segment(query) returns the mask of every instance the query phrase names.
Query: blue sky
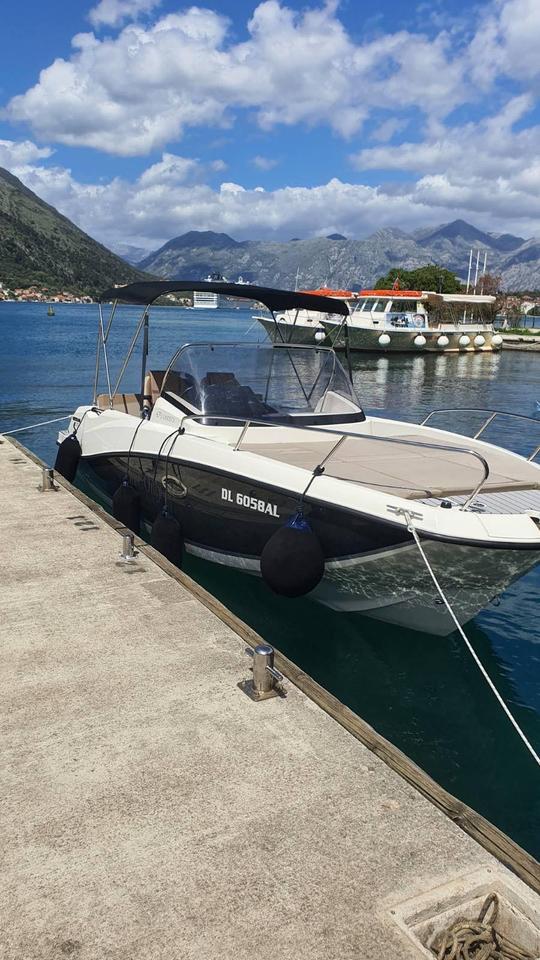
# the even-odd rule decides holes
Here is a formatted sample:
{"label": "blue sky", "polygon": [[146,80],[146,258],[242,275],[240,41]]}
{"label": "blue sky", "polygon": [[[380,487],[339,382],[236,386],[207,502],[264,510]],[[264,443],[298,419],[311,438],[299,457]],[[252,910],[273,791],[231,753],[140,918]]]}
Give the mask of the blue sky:
{"label": "blue sky", "polygon": [[472,7],[459,0],[411,3],[382,0],[375,5],[351,0],[212,0],[199,6],[149,0],[105,0],[8,3],[9,11],[3,34],[0,98],[0,162],[45,199],[107,245],[126,243],[150,249],[189,229],[221,229],[238,238],[309,236],[337,231],[359,238],[388,225],[408,231],[461,217],[490,230],[531,236],[540,232],[540,131],[538,99],[540,80],[540,3],[536,0],[491,0]]}

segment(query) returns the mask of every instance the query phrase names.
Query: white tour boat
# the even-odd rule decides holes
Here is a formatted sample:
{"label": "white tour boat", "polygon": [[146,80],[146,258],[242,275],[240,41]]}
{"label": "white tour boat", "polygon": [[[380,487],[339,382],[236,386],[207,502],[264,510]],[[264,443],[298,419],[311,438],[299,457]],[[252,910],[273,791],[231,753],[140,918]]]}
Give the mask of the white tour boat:
{"label": "white tour boat", "polygon": [[388,353],[393,352],[435,353],[482,352],[500,350],[503,344],[502,336],[493,328],[491,316],[495,296],[468,294],[436,294],[432,292],[413,290],[364,290],[357,294],[347,291],[333,291],[325,289],[324,295],[345,300],[350,310],[346,320],[336,315],[317,316],[306,311],[287,311],[278,315],[275,320],[262,316],[256,317],[273,340],[292,343],[327,342],[337,349],[348,348],[352,350]]}

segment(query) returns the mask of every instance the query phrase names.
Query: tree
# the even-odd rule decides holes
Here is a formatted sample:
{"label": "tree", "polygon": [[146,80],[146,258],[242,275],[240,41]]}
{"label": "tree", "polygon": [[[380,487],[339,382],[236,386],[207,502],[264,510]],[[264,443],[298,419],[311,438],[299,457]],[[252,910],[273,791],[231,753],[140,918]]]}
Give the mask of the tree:
{"label": "tree", "polygon": [[500,294],[502,289],[502,276],[487,273],[480,277],[477,286],[477,292],[481,292],[485,295],[491,295],[496,296]]}
{"label": "tree", "polygon": [[452,272],[437,265],[432,264],[411,270],[403,270],[399,268],[391,268],[386,275],[378,279],[375,284],[375,289],[391,289],[397,278],[401,289],[412,289],[427,290],[439,293],[457,293],[461,291],[461,283]]}

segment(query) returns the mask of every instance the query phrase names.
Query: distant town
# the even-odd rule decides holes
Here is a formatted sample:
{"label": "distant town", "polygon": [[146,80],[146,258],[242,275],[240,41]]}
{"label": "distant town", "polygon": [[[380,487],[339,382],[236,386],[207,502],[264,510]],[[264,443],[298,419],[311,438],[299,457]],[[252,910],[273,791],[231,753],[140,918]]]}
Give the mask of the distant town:
{"label": "distant town", "polygon": [[38,302],[51,303],[49,302],[90,303],[94,301],[91,296],[76,294],[67,290],[51,292],[48,288],[35,285],[28,287],[9,288],[4,284],[0,282],[0,300],[9,301]]}

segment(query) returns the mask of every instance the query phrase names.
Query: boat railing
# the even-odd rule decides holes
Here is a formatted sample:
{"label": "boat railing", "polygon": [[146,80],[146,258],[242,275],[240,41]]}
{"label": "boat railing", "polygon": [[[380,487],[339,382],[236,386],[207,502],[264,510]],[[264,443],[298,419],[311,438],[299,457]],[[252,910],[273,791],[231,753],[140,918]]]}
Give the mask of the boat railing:
{"label": "boat railing", "polygon": [[[432,443],[424,441],[372,435],[351,434],[343,431],[321,427],[287,423],[251,418],[246,418],[240,426],[240,432],[233,448],[235,452],[240,449],[249,429],[253,426],[277,427],[321,434],[325,436],[336,436],[337,440],[327,454],[312,470],[312,480],[324,473],[328,464],[338,449],[347,439],[356,440],[365,440],[431,449],[438,451],[444,450],[454,453],[465,454],[475,458],[481,465],[483,469],[483,474],[479,481],[459,509],[464,511],[468,509],[482,489],[490,474],[490,469],[487,460],[477,451],[471,448],[441,443]],[[208,421],[238,425],[241,417],[232,417],[210,414],[186,414],[181,421],[180,429],[184,428],[184,423],[188,420],[195,422]]]}
{"label": "boat railing", "polygon": [[[540,421],[536,418],[530,416],[503,411],[479,408],[439,408],[432,411],[421,421],[420,426],[425,426],[431,418],[440,414],[459,413],[487,414],[486,418],[480,427],[471,439],[475,440],[479,438],[493,421],[498,417],[503,417],[516,419],[534,424],[540,427]],[[540,443],[533,450],[526,459],[531,462],[540,452]]]}

